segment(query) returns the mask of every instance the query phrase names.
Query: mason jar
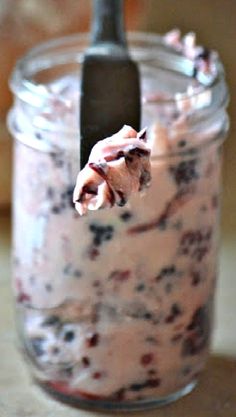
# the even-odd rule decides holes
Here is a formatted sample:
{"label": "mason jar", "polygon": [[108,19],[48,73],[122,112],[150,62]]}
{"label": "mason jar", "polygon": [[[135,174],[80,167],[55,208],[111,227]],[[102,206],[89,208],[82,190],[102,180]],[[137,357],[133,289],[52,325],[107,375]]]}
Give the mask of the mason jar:
{"label": "mason jar", "polygon": [[16,64],[10,83],[14,96],[14,103],[8,118],[9,128],[15,140],[14,163],[13,212],[13,285],[16,304],[17,325],[21,347],[27,359],[33,379],[48,393],[60,400],[79,407],[115,410],[147,409],[171,402],[188,393],[194,388],[207,360],[213,326],[214,298],[217,272],[219,237],[219,219],[221,184],[222,145],[228,129],[226,107],[228,98],[223,69],[219,59],[215,58],[216,75],[205,83],[196,79],[191,61],[167,45],[161,36],[136,33],[129,36],[131,55],[138,62],[141,78],[142,106],[142,127],[146,126],[148,139],[151,149],[152,180],[150,188],[144,193],[134,195],[125,206],[91,212],[82,218],[76,213],[72,201],[72,195],[79,167],[80,142],[79,131],[80,74],[83,53],[87,43],[87,35],[76,35],[49,42],[35,48]]}

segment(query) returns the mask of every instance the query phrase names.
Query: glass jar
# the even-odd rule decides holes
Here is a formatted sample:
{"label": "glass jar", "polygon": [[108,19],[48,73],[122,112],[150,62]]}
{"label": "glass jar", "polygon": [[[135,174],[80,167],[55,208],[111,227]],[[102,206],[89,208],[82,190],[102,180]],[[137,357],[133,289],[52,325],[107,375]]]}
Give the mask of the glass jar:
{"label": "glass jar", "polygon": [[212,328],[214,296],[217,271],[221,177],[222,144],[228,129],[228,118],[226,112],[227,92],[221,63],[216,59],[217,74],[212,82],[204,85],[192,77],[192,62],[165,45],[161,36],[134,34],[130,38],[131,54],[138,61],[141,75],[142,103],[142,127],[148,126],[148,139],[152,148],[152,184],[146,193],[133,196],[127,206],[92,212],[80,218],[73,207],[72,194],[79,166],[79,75],[83,51],[87,44],[87,37],[83,35],[69,37],[50,42],[34,49],[17,64],[11,80],[11,88],[15,96],[14,104],[9,116],[9,128],[15,139],[13,255],[13,284],[16,302],[18,327],[22,347],[28,359],[34,380],[45,390],[58,399],[76,406],[99,409],[129,410],[150,408],[170,402],[190,392],[194,387],[208,357]]}

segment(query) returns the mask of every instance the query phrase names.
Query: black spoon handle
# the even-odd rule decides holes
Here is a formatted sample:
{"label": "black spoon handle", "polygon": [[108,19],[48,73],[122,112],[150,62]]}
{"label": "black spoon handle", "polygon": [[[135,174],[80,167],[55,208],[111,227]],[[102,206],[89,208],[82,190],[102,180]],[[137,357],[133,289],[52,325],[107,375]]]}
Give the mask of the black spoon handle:
{"label": "black spoon handle", "polygon": [[91,40],[92,42],[92,47],[100,43],[109,42],[115,43],[121,46],[126,47],[126,41],[124,25],[123,12],[123,0],[93,0],[93,7],[92,34]]}

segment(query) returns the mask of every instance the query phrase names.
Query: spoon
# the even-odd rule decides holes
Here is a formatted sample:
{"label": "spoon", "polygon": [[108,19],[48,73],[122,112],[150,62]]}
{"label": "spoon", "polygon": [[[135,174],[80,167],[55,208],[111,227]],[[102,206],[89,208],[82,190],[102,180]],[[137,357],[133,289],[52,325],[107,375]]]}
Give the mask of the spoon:
{"label": "spoon", "polygon": [[124,27],[123,16],[123,0],[93,0],[93,17],[91,31],[91,44],[85,53],[82,66],[81,91],[80,122],[81,143],[80,154],[81,169],[85,166],[92,148],[97,141],[112,135],[118,131],[125,124],[130,125],[139,132],[140,128],[140,94],[139,73],[137,65],[131,58],[128,51]]}

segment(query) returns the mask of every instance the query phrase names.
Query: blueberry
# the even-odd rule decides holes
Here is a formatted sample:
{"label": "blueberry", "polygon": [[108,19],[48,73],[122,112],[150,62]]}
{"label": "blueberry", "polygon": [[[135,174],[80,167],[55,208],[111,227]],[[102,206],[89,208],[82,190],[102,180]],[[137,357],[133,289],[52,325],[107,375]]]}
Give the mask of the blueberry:
{"label": "blueberry", "polygon": [[60,318],[56,315],[52,315],[48,317],[43,321],[42,325],[43,327],[47,326],[51,326],[60,325],[61,323]]}
{"label": "blueberry", "polygon": [[197,286],[202,280],[202,279],[201,275],[199,271],[193,271],[191,275],[192,277],[192,286]]}
{"label": "blueberry", "polygon": [[80,270],[76,269],[75,269],[73,273],[74,277],[79,278],[82,276],[82,272]]}
{"label": "blueberry", "polygon": [[40,132],[35,132],[35,135],[36,139],[41,140],[42,140],[42,136]]}
{"label": "blueberry", "polygon": [[89,225],[89,229],[93,234],[93,242],[94,246],[99,246],[105,241],[111,240],[113,236],[114,230],[113,226],[109,225],[105,226],[93,223]]}
{"label": "blueberry", "polygon": [[98,226],[97,225],[92,223],[92,224],[89,225],[89,230],[92,232],[96,232],[98,230]]}
{"label": "blueberry", "polygon": [[150,312],[146,312],[145,314],[144,312],[143,318],[146,320],[151,320],[152,318],[152,314]]}
{"label": "blueberry", "polygon": [[189,184],[191,182],[198,179],[199,175],[196,168],[197,162],[196,158],[191,160],[185,161],[181,161],[178,165],[174,166],[170,166],[169,170],[171,175],[178,186],[183,185]]}
{"label": "blueberry", "polygon": [[206,256],[209,251],[211,242],[212,231],[211,227],[207,227],[209,228],[205,228],[197,230],[189,230],[183,233],[180,240],[180,251],[179,251],[181,255],[189,256],[200,263],[205,256]]}
{"label": "blueberry", "polygon": [[121,220],[125,222],[129,221],[132,217],[132,213],[129,211],[124,211],[120,216]]}
{"label": "blueberry", "polygon": [[50,283],[46,283],[45,286],[45,288],[47,292],[51,292],[53,288],[51,284]]}
{"label": "blueberry", "polygon": [[143,382],[139,383],[137,383],[130,385],[129,389],[132,391],[140,391],[146,388],[154,388],[159,386],[161,382],[162,381],[158,378],[152,378],[154,379],[149,379]]}
{"label": "blueberry", "polygon": [[158,220],[157,227],[160,231],[162,231],[166,230],[167,226],[167,219],[165,215],[164,215]]}
{"label": "blueberry", "polygon": [[61,200],[65,202],[67,204],[65,205],[74,209],[73,197],[74,185],[68,185],[65,190],[61,194]]}
{"label": "blueberry", "polygon": [[207,60],[210,58],[211,51],[208,48],[204,47],[203,47],[201,52],[197,55],[196,59],[200,59]]}
{"label": "blueberry", "polygon": [[116,190],[116,192],[119,196],[119,201],[117,201],[117,205],[120,207],[123,207],[127,202],[127,200],[123,192],[119,190]]}
{"label": "blueberry", "polygon": [[178,147],[182,148],[185,147],[187,142],[185,141],[187,140],[180,140],[178,143]]}
{"label": "blueberry", "polygon": [[145,290],[145,284],[143,283],[139,284],[135,287],[135,289],[136,291],[141,292]]}
{"label": "blueberry", "polygon": [[70,330],[69,330],[67,331],[66,331],[63,338],[65,342],[70,342],[74,340],[75,336],[74,331]]}
{"label": "blueberry", "polygon": [[63,167],[64,163],[63,156],[63,152],[50,152],[50,155],[56,167],[56,168],[60,168]]}
{"label": "blueberry", "polygon": [[170,265],[165,267],[164,266],[156,277],[156,281],[159,281],[163,279],[164,278],[168,277],[168,278],[173,276],[177,273],[176,268],[174,264],[172,264]]}
{"label": "blueberry", "polygon": [[195,78],[196,78],[198,73],[198,69],[195,64],[194,66],[192,74],[192,77]]}
{"label": "blueberry", "polygon": [[45,340],[44,338],[40,337],[36,337],[32,339],[31,338],[31,343],[34,351],[36,355],[37,356],[39,357],[43,355],[44,353],[43,344]]}
{"label": "blueberry", "polygon": [[82,357],[81,361],[82,361],[83,366],[86,367],[90,366],[90,359],[89,358],[85,356],[86,357]]}
{"label": "blueberry", "polygon": [[61,207],[59,206],[53,206],[51,209],[52,213],[55,214],[60,214],[61,212]]}
{"label": "blueberry", "polygon": [[181,315],[182,314],[182,310],[180,306],[178,305],[180,304],[175,303],[173,304],[172,304],[170,312],[168,316],[166,317],[165,322],[168,323],[173,323],[177,317]]}

